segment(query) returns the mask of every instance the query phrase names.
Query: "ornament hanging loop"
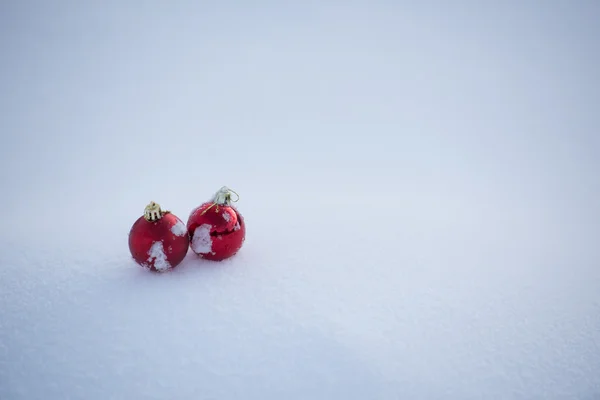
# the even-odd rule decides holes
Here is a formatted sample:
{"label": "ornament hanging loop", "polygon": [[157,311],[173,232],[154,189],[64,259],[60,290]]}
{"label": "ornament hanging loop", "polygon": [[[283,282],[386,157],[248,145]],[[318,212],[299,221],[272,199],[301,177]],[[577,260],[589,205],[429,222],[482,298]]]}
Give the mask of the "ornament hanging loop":
{"label": "ornament hanging loop", "polygon": [[[214,198],[214,202],[218,205],[224,205],[228,206],[230,205],[232,201],[236,203],[239,199],[239,194],[234,191],[226,186],[223,186],[216,194]],[[232,200],[232,194],[235,194],[236,198],[235,200]]]}
{"label": "ornament hanging loop", "polygon": [[[213,199],[213,203],[203,211],[200,215],[203,215],[212,208],[216,206],[216,210],[218,213],[218,206],[230,206],[232,202],[238,202],[240,197],[238,193],[224,185],[215,195]],[[232,199],[232,193],[236,196],[235,200]]]}
{"label": "ornament hanging loop", "polygon": [[235,194],[236,198],[237,199],[233,200],[231,198],[231,194],[230,196],[230,200],[233,202],[238,202],[240,197],[238,193],[231,189],[226,189],[230,192],[234,194]]}

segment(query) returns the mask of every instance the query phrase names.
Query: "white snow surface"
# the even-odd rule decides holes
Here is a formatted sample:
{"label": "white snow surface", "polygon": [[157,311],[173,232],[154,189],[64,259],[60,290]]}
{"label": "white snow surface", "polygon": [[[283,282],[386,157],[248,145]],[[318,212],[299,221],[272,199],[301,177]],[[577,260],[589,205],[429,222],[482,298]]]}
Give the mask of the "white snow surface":
{"label": "white snow surface", "polygon": [[192,250],[198,254],[207,254],[212,252],[212,238],[210,234],[211,228],[211,224],[203,224],[195,228],[191,243]]}
{"label": "white snow surface", "polygon": [[174,235],[179,236],[185,236],[187,233],[187,228],[185,224],[181,221],[179,220],[171,227],[171,231]]}
{"label": "white snow surface", "polygon": [[164,249],[163,242],[161,241],[155,241],[148,252],[149,257],[147,261],[149,263],[153,263],[154,266],[158,271],[163,272],[171,268],[171,266],[167,259]]}
{"label": "white snow surface", "polygon": [[[31,1],[0,1],[0,205],[3,228],[0,232],[0,400],[76,399],[206,399],[315,400],[416,399],[591,400],[600,398],[600,115],[599,2],[561,2],[384,2],[249,2]],[[151,199],[182,217],[226,185],[241,194],[236,206],[246,222],[246,240],[238,255],[220,263],[203,260],[190,251],[182,263],[167,273],[150,273],[130,259],[126,235]]]}

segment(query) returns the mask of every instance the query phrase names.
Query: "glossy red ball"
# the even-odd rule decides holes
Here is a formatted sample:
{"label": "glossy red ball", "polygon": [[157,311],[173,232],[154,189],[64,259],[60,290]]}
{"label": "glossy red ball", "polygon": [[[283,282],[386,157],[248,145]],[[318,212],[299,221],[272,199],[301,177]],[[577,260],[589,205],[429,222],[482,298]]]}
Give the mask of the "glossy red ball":
{"label": "glossy red ball", "polygon": [[194,253],[205,259],[215,261],[222,261],[235,255],[241,248],[245,239],[245,224],[244,219],[235,207],[228,205],[218,205],[213,202],[206,202],[192,211],[188,220],[187,225],[188,232],[190,239],[190,246]]}
{"label": "glossy red ball", "polygon": [[129,249],[134,260],[143,267],[156,272],[163,272],[171,269],[179,265],[186,256],[189,246],[189,238],[185,224],[177,217],[173,213],[166,212],[157,220],[153,221],[149,221],[143,216],[138,219],[133,225],[129,234]]}

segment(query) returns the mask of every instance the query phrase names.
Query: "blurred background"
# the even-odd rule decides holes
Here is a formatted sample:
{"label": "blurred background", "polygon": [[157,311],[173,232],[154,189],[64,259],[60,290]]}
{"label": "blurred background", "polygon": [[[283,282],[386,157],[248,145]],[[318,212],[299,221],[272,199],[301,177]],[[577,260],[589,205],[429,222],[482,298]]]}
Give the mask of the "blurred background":
{"label": "blurred background", "polygon": [[[600,396],[600,177],[600,3],[595,1],[330,1],[272,1],[4,1],[0,2],[0,204],[4,212],[0,265],[0,393],[8,400],[85,393],[86,398],[166,398],[231,398],[241,394],[266,398],[366,398],[505,398],[591,399]],[[125,244],[129,228],[151,199],[185,219],[189,212],[225,184],[242,195],[238,206],[248,222],[248,237],[243,253],[225,270],[194,272],[191,260],[182,272],[166,278],[169,288],[134,273]],[[183,364],[197,372],[206,397],[196,397],[196,375],[182,375],[180,383],[148,381],[144,390],[131,383],[160,362],[197,354]],[[202,340],[218,349],[239,346],[238,351],[192,350],[193,334],[152,353],[164,320],[203,329]],[[173,317],[167,296],[184,292],[190,290],[188,308]],[[63,339],[60,326],[76,328],[81,321],[95,330]],[[157,295],[165,307],[133,320]],[[138,335],[158,328],[143,346],[126,332]],[[78,375],[85,363],[97,374]],[[245,375],[251,370],[264,372],[261,378]],[[131,274],[149,285],[141,290]],[[80,358],[70,358],[71,348],[79,349]],[[129,304],[129,311],[118,311],[122,301]]]}

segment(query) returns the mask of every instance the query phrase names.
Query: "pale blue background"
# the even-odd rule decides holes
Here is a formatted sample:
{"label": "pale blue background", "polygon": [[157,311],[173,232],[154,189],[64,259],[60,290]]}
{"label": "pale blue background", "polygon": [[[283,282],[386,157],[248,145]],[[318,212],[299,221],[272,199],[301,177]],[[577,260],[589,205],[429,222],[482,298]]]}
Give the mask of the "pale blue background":
{"label": "pale blue background", "polygon": [[[0,5],[0,206],[3,211],[0,239],[0,399],[352,399],[596,399],[600,394],[600,1],[320,1],[298,2],[110,1],[3,1]],[[241,254],[218,268],[207,267],[190,256],[178,271],[157,278],[141,271],[129,259],[126,233],[151,199],[185,219],[190,211],[225,183],[241,193],[240,208],[248,222],[248,238]]]}

